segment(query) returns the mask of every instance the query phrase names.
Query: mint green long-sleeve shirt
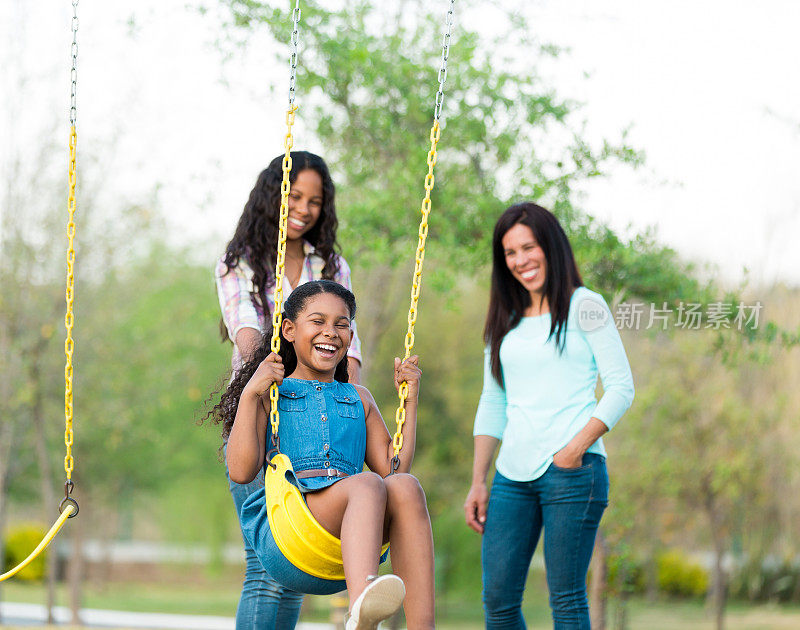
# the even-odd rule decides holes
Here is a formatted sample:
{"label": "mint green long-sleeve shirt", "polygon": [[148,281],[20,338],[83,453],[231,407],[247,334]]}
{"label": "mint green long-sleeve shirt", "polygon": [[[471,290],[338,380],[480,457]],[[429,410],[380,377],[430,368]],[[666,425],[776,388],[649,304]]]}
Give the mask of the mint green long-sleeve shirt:
{"label": "mint green long-sleeve shirt", "polygon": [[[507,478],[517,481],[531,481],[542,475],[552,462],[554,454],[560,450],[595,416],[611,430],[632,403],[634,392],[633,380],[626,354],[612,315],[603,297],[583,286],[573,292],[566,330],[566,341],[563,353],[559,353],[553,336],[548,342],[551,320],[549,314],[522,318],[520,324],[506,335],[501,344],[500,355],[505,387],[501,387],[491,374],[488,347],[485,354],[484,383],[474,425],[474,435],[488,435],[502,440],[496,464],[497,470]],[[606,456],[603,440],[599,439],[586,451]],[[595,395],[598,374],[603,386],[603,394],[598,402]]]}

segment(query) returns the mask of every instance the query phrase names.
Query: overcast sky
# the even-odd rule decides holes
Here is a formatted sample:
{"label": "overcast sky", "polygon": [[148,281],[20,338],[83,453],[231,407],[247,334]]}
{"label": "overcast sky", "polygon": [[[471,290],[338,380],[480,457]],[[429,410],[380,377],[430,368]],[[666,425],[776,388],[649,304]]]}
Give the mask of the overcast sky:
{"label": "overcast sky", "polygon": [[[758,2],[704,0],[667,2],[620,0],[555,2],[530,2],[531,25],[542,39],[570,48],[557,64],[553,82],[561,94],[582,100],[591,137],[616,137],[622,128],[631,127],[630,142],[647,153],[647,167],[636,172],[621,168],[587,186],[583,207],[624,233],[655,225],[661,240],[690,258],[713,262],[727,281],[738,282],[746,266],[755,284],[783,281],[800,285],[800,28],[800,2],[773,0]],[[219,20],[185,8],[184,3],[143,0],[134,4],[82,0],[79,6],[79,145],[86,153],[103,146],[102,155],[113,154],[113,167],[103,186],[108,199],[143,199],[159,184],[159,200],[182,243],[196,242],[210,261],[228,239],[258,172],[282,147],[285,68],[273,65],[273,47],[266,34],[256,35],[225,64],[213,41],[220,33]],[[70,2],[1,0],[2,117],[0,166],[6,167],[9,155],[28,155],[44,133],[64,144],[67,120]],[[310,138],[301,116],[296,129],[297,145],[325,154],[324,148]],[[469,14],[470,26],[494,24],[490,10],[486,15]],[[458,72],[458,40],[453,41],[451,72]]]}

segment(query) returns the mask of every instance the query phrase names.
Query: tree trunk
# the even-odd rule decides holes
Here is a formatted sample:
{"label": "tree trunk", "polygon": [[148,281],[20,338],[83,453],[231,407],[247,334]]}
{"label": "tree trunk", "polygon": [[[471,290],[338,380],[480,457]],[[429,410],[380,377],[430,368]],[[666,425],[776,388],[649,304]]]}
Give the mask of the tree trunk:
{"label": "tree trunk", "polygon": [[[3,552],[5,548],[4,531],[5,533],[8,483],[10,471],[10,454],[14,438],[15,422],[6,416],[11,414],[6,404],[10,397],[9,375],[4,369],[0,374],[0,395],[2,399],[0,403],[0,572],[4,571],[3,562]],[[4,325],[0,330],[0,349],[3,357],[9,357],[9,350]],[[0,591],[0,601],[2,601],[2,591]]]}
{"label": "tree trunk", "polygon": [[76,518],[71,522],[72,546],[72,550],[69,564],[68,575],[70,598],[70,606],[73,625],[83,625],[80,618],[83,572],[84,572],[83,561],[83,523],[85,519]]}
{"label": "tree trunk", "polygon": [[[13,428],[12,424],[4,419],[0,423],[0,572],[5,570],[2,553],[5,547],[5,542],[4,538],[6,514],[7,489],[8,455],[12,438]],[[2,602],[2,591],[0,588],[0,602]],[[2,616],[0,613],[0,625],[2,625]]]}
{"label": "tree trunk", "polygon": [[627,630],[627,605],[626,596],[623,594],[620,598],[618,605],[616,608],[614,617],[615,619],[615,630]]}
{"label": "tree trunk", "polygon": [[643,566],[645,582],[645,598],[648,603],[655,603],[658,597],[658,568],[657,557],[658,551],[652,548]]}
{"label": "tree trunk", "polygon": [[[657,519],[648,519],[648,534],[649,540],[647,554],[643,567],[645,586],[645,596],[648,603],[655,603],[658,597],[658,557],[662,547],[662,538],[660,529],[657,523]],[[644,510],[646,514],[656,514],[658,509],[653,501],[647,499]],[[654,488],[651,494],[652,498],[658,496],[658,491]]]}
{"label": "tree trunk", "polygon": [[723,567],[724,547],[721,543],[721,537],[715,536],[715,552],[712,588],[713,607],[715,618],[715,624],[716,630],[724,630],[724,617],[726,601],[726,592],[727,588],[725,572]]}
{"label": "tree trunk", "polygon": [[714,565],[712,573],[712,581],[709,599],[714,613],[716,630],[724,630],[724,618],[726,599],[726,578],[723,563],[725,548],[725,535],[723,529],[723,519],[713,490],[709,479],[705,479],[703,485],[705,493],[705,507],[711,529],[711,535],[714,548]]}
{"label": "tree trunk", "polygon": [[592,567],[589,594],[591,626],[594,630],[606,630],[606,611],[608,584],[607,547],[605,538],[601,528],[597,533],[592,561]]}

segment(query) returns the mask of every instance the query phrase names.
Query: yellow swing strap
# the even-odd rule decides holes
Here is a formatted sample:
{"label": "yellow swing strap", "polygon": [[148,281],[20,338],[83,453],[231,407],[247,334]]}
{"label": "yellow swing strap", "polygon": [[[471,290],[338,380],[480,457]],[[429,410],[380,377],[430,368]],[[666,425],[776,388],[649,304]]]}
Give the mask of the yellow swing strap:
{"label": "yellow swing strap", "polygon": [[65,325],[66,329],[65,352],[66,359],[65,370],[65,440],[66,454],[64,460],[65,480],[65,497],[59,505],[60,515],[43,539],[27,558],[15,567],[0,575],[0,582],[12,577],[33,561],[50,543],[63,526],[67,519],[77,515],[79,508],[77,502],[70,496],[74,486],[71,479],[74,462],[72,454],[73,436],[73,370],[72,359],[74,348],[72,333],[74,322],[74,264],[75,258],[74,245],[75,227],[74,218],[76,207],[76,158],[77,136],[76,128],[77,44],[78,19],[77,14],[78,0],[72,0],[73,7],[71,57],[72,57],[71,78],[69,157],[69,179],[67,236],[68,236]]}
{"label": "yellow swing strap", "polygon": [[[431,145],[427,158],[428,172],[424,181],[425,195],[421,205],[421,219],[418,232],[418,244],[415,257],[415,267],[412,279],[411,297],[408,315],[408,327],[404,342],[405,348],[404,361],[410,357],[415,341],[414,331],[418,313],[418,301],[420,294],[426,240],[428,232],[428,219],[431,208],[431,194],[434,184],[434,169],[437,159],[437,147],[440,137],[440,122],[447,71],[447,65],[453,20],[455,0],[450,0],[442,43],[441,63],[438,76],[439,86],[435,102],[434,122],[430,132]],[[396,431],[393,437],[394,454],[392,460],[391,473],[395,472],[400,464],[399,454],[403,444],[402,428],[406,417],[405,405],[408,394],[408,384],[404,381],[398,389],[399,405],[396,411]]]}
{"label": "yellow swing strap", "polygon": [[66,520],[73,515],[75,508],[70,503],[64,510],[44,538],[25,560],[15,567],[7,572],[0,575],[0,581],[10,578],[23,569],[31,562],[47,547],[63,525]]}

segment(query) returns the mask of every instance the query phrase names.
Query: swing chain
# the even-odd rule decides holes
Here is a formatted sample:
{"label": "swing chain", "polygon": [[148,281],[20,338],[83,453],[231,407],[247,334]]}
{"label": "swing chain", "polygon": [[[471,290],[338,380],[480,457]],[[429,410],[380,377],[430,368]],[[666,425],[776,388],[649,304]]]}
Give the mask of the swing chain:
{"label": "swing chain", "polygon": [[71,80],[70,105],[69,119],[71,128],[76,125],[76,118],[77,114],[76,103],[77,75],[77,56],[78,52],[77,37],[78,25],[79,25],[77,13],[78,0],[72,0],[73,12],[72,21],[71,25],[72,29],[71,55],[72,61],[70,78]]}
{"label": "swing chain", "polygon": [[[434,184],[433,172],[437,157],[437,147],[440,137],[439,121],[435,120],[430,134],[431,146],[427,159],[428,172],[425,178],[425,195],[421,207],[422,217],[418,233],[418,244],[415,257],[415,268],[412,280],[411,298],[408,316],[408,329],[404,340],[405,352],[403,362],[409,358],[415,342],[415,326],[418,314],[418,300],[420,295],[422,274],[425,252],[425,245],[428,232],[428,218],[431,208],[431,194]],[[399,453],[403,445],[403,439],[402,428],[405,422],[406,414],[405,404],[408,396],[408,383],[403,380],[398,390],[399,404],[395,415],[396,429],[392,442],[394,451],[392,464],[394,473],[399,465]]]}
{"label": "swing chain", "polygon": [[[288,199],[290,188],[290,175],[292,167],[291,149],[293,144],[292,129],[297,108],[295,105],[290,105],[286,115],[287,131],[284,143],[285,153],[282,164],[283,176],[281,187],[281,198],[279,222],[279,241],[276,261],[275,284],[273,295],[274,304],[272,321],[273,327],[271,342],[271,351],[277,354],[280,350],[280,333],[282,322],[283,296],[283,282],[285,265],[288,213]],[[279,426],[278,397],[278,386],[274,381],[270,387],[270,399],[271,403],[270,420],[273,435],[277,435]]]}
{"label": "swing chain", "polygon": [[[434,185],[434,169],[437,159],[437,147],[441,133],[440,122],[447,71],[447,65],[453,20],[455,0],[451,0],[445,22],[445,32],[442,42],[441,63],[438,76],[439,86],[435,101],[434,121],[430,133],[431,147],[427,157],[428,172],[425,178],[425,196],[421,205],[421,220],[418,233],[418,244],[415,257],[415,266],[412,282],[411,297],[408,315],[408,328],[404,343],[405,348],[404,361],[410,357],[415,341],[414,331],[417,318],[426,240],[428,233],[428,219],[431,208],[431,195]],[[391,475],[398,470],[400,463],[399,454],[403,445],[402,429],[406,418],[405,406],[408,395],[408,384],[403,380],[398,390],[399,405],[396,411],[396,430],[392,442],[394,453],[391,462]]]}
{"label": "swing chain", "polygon": [[[288,201],[290,189],[290,175],[292,168],[291,150],[293,145],[292,127],[295,121],[295,114],[298,108],[294,103],[298,44],[299,40],[298,25],[300,18],[299,0],[297,0],[293,14],[293,30],[291,41],[289,105],[286,114],[287,132],[284,141],[285,152],[282,164],[281,198],[279,220],[279,235],[274,282],[271,349],[276,355],[280,350],[280,333],[282,322],[283,296],[283,282],[285,266],[288,213]],[[271,403],[269,416],[274,447],[279,450],[278,432],[279,428],[279,419],[278,402],[279,396],[277,383],[272,382],[269,393]]]}
{"label": "swing chain", "polygon": [[299,34],[299,30],[298,26],[301,16],[301,10],[299,4],[299,0],[296,0],[295,6],[292,13],[293,29],[291,36],[290,74],[289,93],[289,104],[290,108],[294,104],[295,98],[296,74],[298,54]]}
{"label": "swing chain", "polygon": [[440,121],[444,95],[444,87],[447,77],[447,64],[449,56],[449,51],[452,27],[454,23],[454,8],[455,0],[450,0],[450,5],[445,19],[446,30],[443,36],[442,45],[441,65],[439,70],[438,77],[439,88],[436,94],[434,120]]}
{"label": "swing chain", "polygon": [[60,506],[62,512],[66,503],[73,503],[75,508],[71,516],[77,515],[78,505],[71,496],[74,485],[71,479],[74,463],[72,448],[74,439],[73,428],[73,363],[74,341],[72,335],[74,323],[74,273],[75,253],[74,249],[76,200],[76,159],[77,137],[76,124],[77,114],[76,101],[77,79],[77,39],[78,21],[77,12],[78,0],[73,0],[72,34],[71,55],[72,60],[70,77],[71,81],[70,100],[69,174],[68,215],[67,234],[68,238],[66,291],[65,296],[66,303],[65,326],[66,330],[65,351],[65,442],[66,452],[64,460],[64,468],[66,477],[65,486],[65,497]]}

